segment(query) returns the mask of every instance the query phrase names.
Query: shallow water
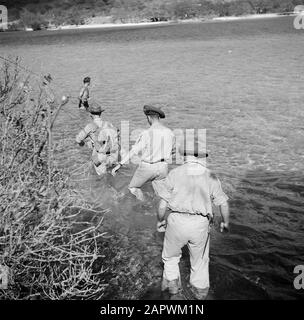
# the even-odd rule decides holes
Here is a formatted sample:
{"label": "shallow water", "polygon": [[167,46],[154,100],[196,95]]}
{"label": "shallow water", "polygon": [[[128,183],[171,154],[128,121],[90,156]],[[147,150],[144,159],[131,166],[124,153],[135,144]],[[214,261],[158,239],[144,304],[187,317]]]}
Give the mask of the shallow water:
{"label": "shallow water", "polygon": [[[177,25],[162,27],[134,28],[119,30],[93,30],[38,32],[34,33],[0,33],[0,55],[20,55],[24,64],[38,73],[51,73],[54,79],[55,89],[59,96],[66,94],[77,96],[83,76],[92,76],[92,96],[106,107],[105,117],[119,128],[121,120],[129,120],[131,129],[147,127],[142,111],[143,104],[150,101],[160,101],[166,104],[166,124],[172,128],[206,128],[209,153],[208,164],[220,177],[224,189],[230,198],[231,214],[231,233],[222,236],[214,227],[211,237],[210,277],[213,298],[218,299],[285,299],[302,298],[304,293],[293,288],[293,270],[296,265],[304,263],[304,222],[303,209],[304,185],[303,162],[304,122],[303,95],[304,89],[303,68],[303,30],[294,30],[291,16],[273,19]],[[146,202],[142,205],[124,193],[135,169],[134,165],[123,169],[115,179],[109,177],[97,178],[85,163],[89,160],[89,150],[77,148],[72,139],[90,118],[86,113],[77,109],[76,103],[70,102],[64,109],[57,122],[55,134],[57,141],[61,140],[62,150],[56,156],[58,163],[73,172],[72,180],[83,193],[85,199],[109,209],[105,222],[114,230],[126,234],[126,245],[135,253],[140,256],[151,272],[151,286],[141,298],[160,298],[159,283],[162,270],[161,261],[162,236],[155,232],[155,210],[156,202],[150,185],[145,187]],[[189,266],[186,258],[180,263],[184,274]]]}

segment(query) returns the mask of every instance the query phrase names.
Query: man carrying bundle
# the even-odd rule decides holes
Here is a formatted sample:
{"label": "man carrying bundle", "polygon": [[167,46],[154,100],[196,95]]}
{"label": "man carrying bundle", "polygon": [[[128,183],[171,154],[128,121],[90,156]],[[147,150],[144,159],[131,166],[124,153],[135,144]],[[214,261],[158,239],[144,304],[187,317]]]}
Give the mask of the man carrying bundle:
{"label": "man carrying bundle", "polygon": [[92,117],[93,121],[90,123],[82,130],[79,133],[76,137],[76,142],[81,146],[85,145],[85,140],[90,148],[93,149],[92,154],[92,160],[97,174],[100,175],[106,173],[107,168],[112,167],[118,160],[118,153],[119,149],[118,144],[117,129],[109,122],[102,120],[101,114],[105,111],[99,106],[97,105],[91,105],[88,109]]}

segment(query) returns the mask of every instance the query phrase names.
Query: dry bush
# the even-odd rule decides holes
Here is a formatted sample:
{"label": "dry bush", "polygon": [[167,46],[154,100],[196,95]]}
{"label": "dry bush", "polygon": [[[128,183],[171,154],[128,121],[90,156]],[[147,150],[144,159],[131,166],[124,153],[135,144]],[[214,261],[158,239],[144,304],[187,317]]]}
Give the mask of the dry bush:
{"label": "dry bush", "polygon": [[[0,266],[7,271],[8,286],[0,288],[0,299],[102,299],[107,286],[103,274],[107,271],[100,262],[103,257],[101,253],[103,246],[107,241],[101,227],[103,215],[103,210],[94,211],[69,187],[65,173],[52,167],[52,143],[51,134],[52,122],[62,105],[57,104],[48,87],[47,77],[38,80],[38,90],[30,88],[34,81],[27,72],[19,72],[18,59],[14,64],[4,63],[1,68],[0,85],[0,190]],[[83,222],[81,216],[84,211],[92,216],[91,220]]]}
{"label": "dry bush", "polygon": [[[49,84],[51,77],[33,77],[27,72],[20,72],[19,60],[14,63],[3,63],[0,75],[0,227],[0,299],[138,299],[152,280],[151,270],[149,266],[150,260],[143,261],[140,250],[134,252],[135,246],[126,235],[109,230],[105,233],[104,215],[109,211],[98,208],[94,208],[70,185],[67,173],[56,168],[52,162],[55,145],[52,140],[52,126],[63,104],[57,103]],[[1,272],[7,274],[8,286],[1,284]]]}

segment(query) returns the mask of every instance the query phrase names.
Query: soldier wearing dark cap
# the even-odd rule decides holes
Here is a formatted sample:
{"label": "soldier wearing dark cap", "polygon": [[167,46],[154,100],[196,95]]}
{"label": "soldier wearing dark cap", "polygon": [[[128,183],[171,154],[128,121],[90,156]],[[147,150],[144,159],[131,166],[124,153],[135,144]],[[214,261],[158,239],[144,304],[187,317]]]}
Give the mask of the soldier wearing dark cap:
{"label": "soldier wearing dark cap", "polygon": [[182,247],[187,245],[189,250],[191,267],[190,282],[190,290],[197,299],[205,299],[209,290],[209,234],[210,222],[213,218],[212,209],[212,204],[219,206],[220,212],[222,216],[221,231],[228,229],[229,221],[229,217],[228,198],[222,189],[219,179],[206,168],[206,159],[207,155],[203,144],[196,139],[180,146],[179,150],[184,159],[184,164],[172,170],[164,180],[158,184],[157,193],[161,198],[158,211],[158,231],[165,231],[165,235],[163,247],[162,258],[164,265],[162,284],[162,291],[168,289],[172,295],[179,293],[181,286],[179,263],[182,253]]}
{"label": "soldier wearing dark cap", "polygon": [[119,151],[118,143],[117,130],[110,122],[102,120],[101,114],[105,111],[98,105],[91,105],[88,110],[90,112],[93,121],[90,123],[82,130],[79,133],[76,137],[76,142],[81,146],[83,146],[86,140],[88,147],[92,149],[92,161],[97,174],[100,175],[105,173],[107,169],[117,163],[118,159],[118,149]]}
{"label": "soldier wearing dark cap", "polygon": [[168,171],[168,163],[171,159],[172,153],[175,153],[175,137],[172,131],[161,123],[160,119],[165,118],[165,114],[161,109],[161,108],[155,105],[145,105],[143,109],[145,115],[146,115],[148,123],[150,124],[150,128],[144,131],[137,140],[130,151],[111,172],[114,176],[121,166],[128,162],[134,155],[141,153],[141,161],[129,185],[130,192],[136,196],[139,200],[143,201],[144,199],[143,194],[140,188],[147,182],[151,180],[154,189],[160,180],[166,178]]}

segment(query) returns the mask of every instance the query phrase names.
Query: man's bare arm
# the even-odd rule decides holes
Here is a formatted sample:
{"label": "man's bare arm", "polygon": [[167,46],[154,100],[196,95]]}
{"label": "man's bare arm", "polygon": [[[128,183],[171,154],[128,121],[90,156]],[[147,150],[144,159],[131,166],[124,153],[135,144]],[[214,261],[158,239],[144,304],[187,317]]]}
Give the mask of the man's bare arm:
{"label": "man's bare arm", "polygon": [[[79,145],[83,146],[86,139],[90,137],[90,135],[95,129],[95,125],[91,124],[88,124],[85,128],[80,131],[76,137],[76,141]],[[91,141],[92,143],[92,138]]]}
{"label": "man's bare arm", "polygon": [[121,166],[128,162],[133,156],[137,154],[141,151],[143,147],[141,142],[140,139],[139,139],[135,145],[132,148],[119,163],[119,164],[112,169],[112,174],[114,177],[116,173],[121,167]]}
{"label": "man's bare arm", "polygon": [[157,228],[158,232],[165,232],[167,223],[165,216],[166,216],[166,211],[168,203],[163,199],[161,199],[159,205],[157,216],[158,217]]}
{"label": "man's bare arm", "polygon": [[228,202],[226,200],[226,202],[220,205],[219,207],[220,213],[222,217],[222,221],[220,225],[220,231],[222,232],[229,229],[229,218],[230,214]]}
{"label": "man's bare arm", "polygon": [[120,162],[121,165],[123,165],[129,161],[136,153],[132,148],[131,150]]}
{"label": "man's bare arm", "polygon": [[158,219],[160,222],[164,220],[165,215],[168,203],[163,199],[161,199],[159,204],[158,213]]}

